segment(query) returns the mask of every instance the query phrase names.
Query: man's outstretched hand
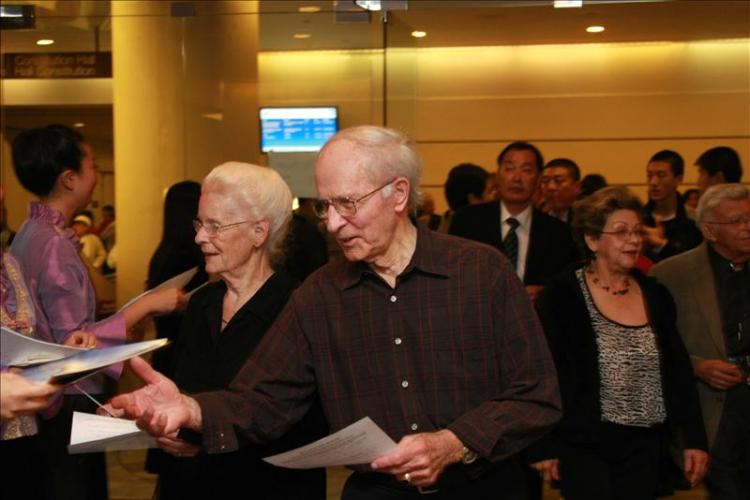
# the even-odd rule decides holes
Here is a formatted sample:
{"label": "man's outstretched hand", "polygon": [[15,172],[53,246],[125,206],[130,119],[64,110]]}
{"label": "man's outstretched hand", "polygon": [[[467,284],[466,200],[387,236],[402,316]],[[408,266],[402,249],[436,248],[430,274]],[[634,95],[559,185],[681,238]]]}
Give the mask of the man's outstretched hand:
{"label": "man's outstretched hand", "polygon": [[145,361],[138,356],[129,361],[131,367],[136,375],[145,383],[144,387],[132,392],[116,396],[110,402],[110,406],[119,414],[121,410],[124,417],[136,420],[138,427],[156,437],[174,437],[178,430],[183,427],[200,430],[202,423],[201,412],[197,401],[181,393],[172,380],[155,370]]}

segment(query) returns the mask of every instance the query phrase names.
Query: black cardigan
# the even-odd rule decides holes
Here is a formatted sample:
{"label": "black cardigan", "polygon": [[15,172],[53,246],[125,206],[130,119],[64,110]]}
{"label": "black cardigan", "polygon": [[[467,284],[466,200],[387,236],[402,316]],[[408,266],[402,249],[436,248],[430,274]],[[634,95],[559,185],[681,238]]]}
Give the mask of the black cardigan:
{"label": "black cardigan", "polygon": [[[559,456],[558,447],[560,440],[573,443],[598,443],[601,425],[600,384],[596,338],[583,294],[573,269],[558,276],[549,283],[537,300],[537,310],[550,346],[557,368],[563,407],[563,418],[552,432],[528,450],[528,461],[533,462]],[[642,290],[650,323],[655,332],[659,351],[663,391],[667,413],[666,429],[670,431],[683,449],[708,449],[706,436],[691,363],[688,354],[676,329],[676,310],[674,302],[666,288],[654,279],[635,271],[631,274]]]}

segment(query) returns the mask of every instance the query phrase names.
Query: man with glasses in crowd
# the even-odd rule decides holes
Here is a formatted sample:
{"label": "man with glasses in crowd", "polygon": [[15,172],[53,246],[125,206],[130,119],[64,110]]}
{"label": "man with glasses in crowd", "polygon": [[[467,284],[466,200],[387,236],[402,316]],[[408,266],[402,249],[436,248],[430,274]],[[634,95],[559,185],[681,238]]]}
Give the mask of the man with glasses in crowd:
{"label": "man with glasses in crowd", "polygon": [[263,341],[227,391],[181,396],[171,382],[137,359],[132,366],[148,384],[144,389],[112,399],[112,405],[140,419],[140,425],[157,435],[174,435],[181,426],[203,432],[203,446],[210,454],[232,451],[244,440],[262,442],[275,439],[302,416],[315,398],[320,397],[331,431],[336,431],[368,415],[399,443],[393,451],[371,463],[357,466],[344,487],[343,500],[414,498],[429,492],[433,499],[471,498],[475,500],[524,497],[523,466],[515,455],[544,434],[560,417],[560,403],[554,366],[533,308],[510,264],[500,252],[476,243],[435,232],[412,222],[419,196],[421,162],[412,143],[396,131],[365,125],[340,132],[321,150],[314,175],[320,196],[315,209],[341,247],[346,258],[334,260],[310,276],[295,293]]}
{"label": "man with glasses in crowd", "polygon": [[691,356],[710,447],[711,463],[706,482],[712,500],[738,500],[750,498],[750,372],[750,188],[739,184],[720,184],[709,188],[700,199],[697,210],[697,220],[706,241],[694,249],[660,262],[650,271],[670,289],[677,306],[678,329]]}
{"label": "man with glasses in crowd", "polygon": [[566,158],[556,158],[547,162],[542,171],[540,183],[548,214],[564,222],[570,226],[573,218],[573,206],[579,197],[581,191],[580,174],[580,168],[573,160]]}

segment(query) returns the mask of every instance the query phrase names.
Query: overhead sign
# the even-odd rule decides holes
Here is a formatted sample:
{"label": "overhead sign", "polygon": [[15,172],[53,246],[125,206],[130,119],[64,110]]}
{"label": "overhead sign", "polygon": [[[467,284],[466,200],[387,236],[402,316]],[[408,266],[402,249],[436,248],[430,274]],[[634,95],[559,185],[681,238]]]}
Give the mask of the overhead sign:
{"label": "overhead sign", "polygon": [[14,79],[39,79],[62,78],[110,78],[112,74],[111,52],[60,52],[56,53],[9,53],[4,55],[4,65],[1,78]]}

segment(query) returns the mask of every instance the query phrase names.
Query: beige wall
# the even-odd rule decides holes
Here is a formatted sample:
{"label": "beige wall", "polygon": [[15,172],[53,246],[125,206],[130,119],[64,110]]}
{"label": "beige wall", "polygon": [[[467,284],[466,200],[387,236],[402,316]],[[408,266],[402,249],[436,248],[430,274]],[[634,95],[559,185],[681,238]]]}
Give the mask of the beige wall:
{"label": "beige wall", "polygon": [[[468,160],[494,170],[497,153],[509,141],[521,139],[534,141],[548,158],[569,156],[581,164],[583,173],[602,172],[610,182],[630,185],[644,196],[645,164],[652,153],[664,148],[676,149],[686,159],[686,184],[697,179],[692,163],[703,150],[716,145],[728,145],[738,150],[745,166],[750,167],[750,39],[720,41],[451,48],[397,49],[388,50],[388,125],[409,132],[417,141],[425,161],[424,187],[435,194],[439,212],[446,209],[441,187],[451,166]],[[344,127],[373,121],[376,116],[365,102],[380,82],[371,77],[383,57],[372,51],[322,52],[263,54],[259,56],[260,105],[303,104],[339,104]]]}
{"label": "beige wall", "polygon": [[[114,104],[116,191],[120,264],[119,301],[142,291],[148,261],[161,236],[161,209],[164,192],[172,183],[186,179],[200,180],[214,165],[229,160],[264,162],[258,151],[257,105],[339,105],[342,127],[368,123],[385,124],[408,131],[417,141],[425,160],[424,187],[435,194],[438,211],[446,209],[441,187],[451,166],[468,160],[494,170],[495,157],[505,143],[522,138],[539,144],[547,159],[563,155],[579,161],[585,173],[602,172],[611,182],[631,185],[643,195],[644,167],[649,156],[658,149],[671,148],[682,153],[687,163],[686,182],[695,182],[695,171],[690,165],[703,150],[722,143],[738,149],[746,169],[750,168],[750,40],[646,43],[404,49],[354,50],[257,53],[258,15],[203,15],[185,19],[169,17],[168,2],[112,2],[113,81],[95,81],[87,92],[76,92],[67,81],[41,82],[25,87],[22,82],[3,82],[3,104],[33,104],[35,94],[42,104],[56,104],[72,92],[98,104],[106,101],[111,84]],[[3,144],[1,174],[9,189],[9,199],[21,205],[23,196],[11,180],[7,144]],[[201,5],[227,12],[243,3],[215,2]],[[383,107],[383,74],[387,70],[387,119]]]}

